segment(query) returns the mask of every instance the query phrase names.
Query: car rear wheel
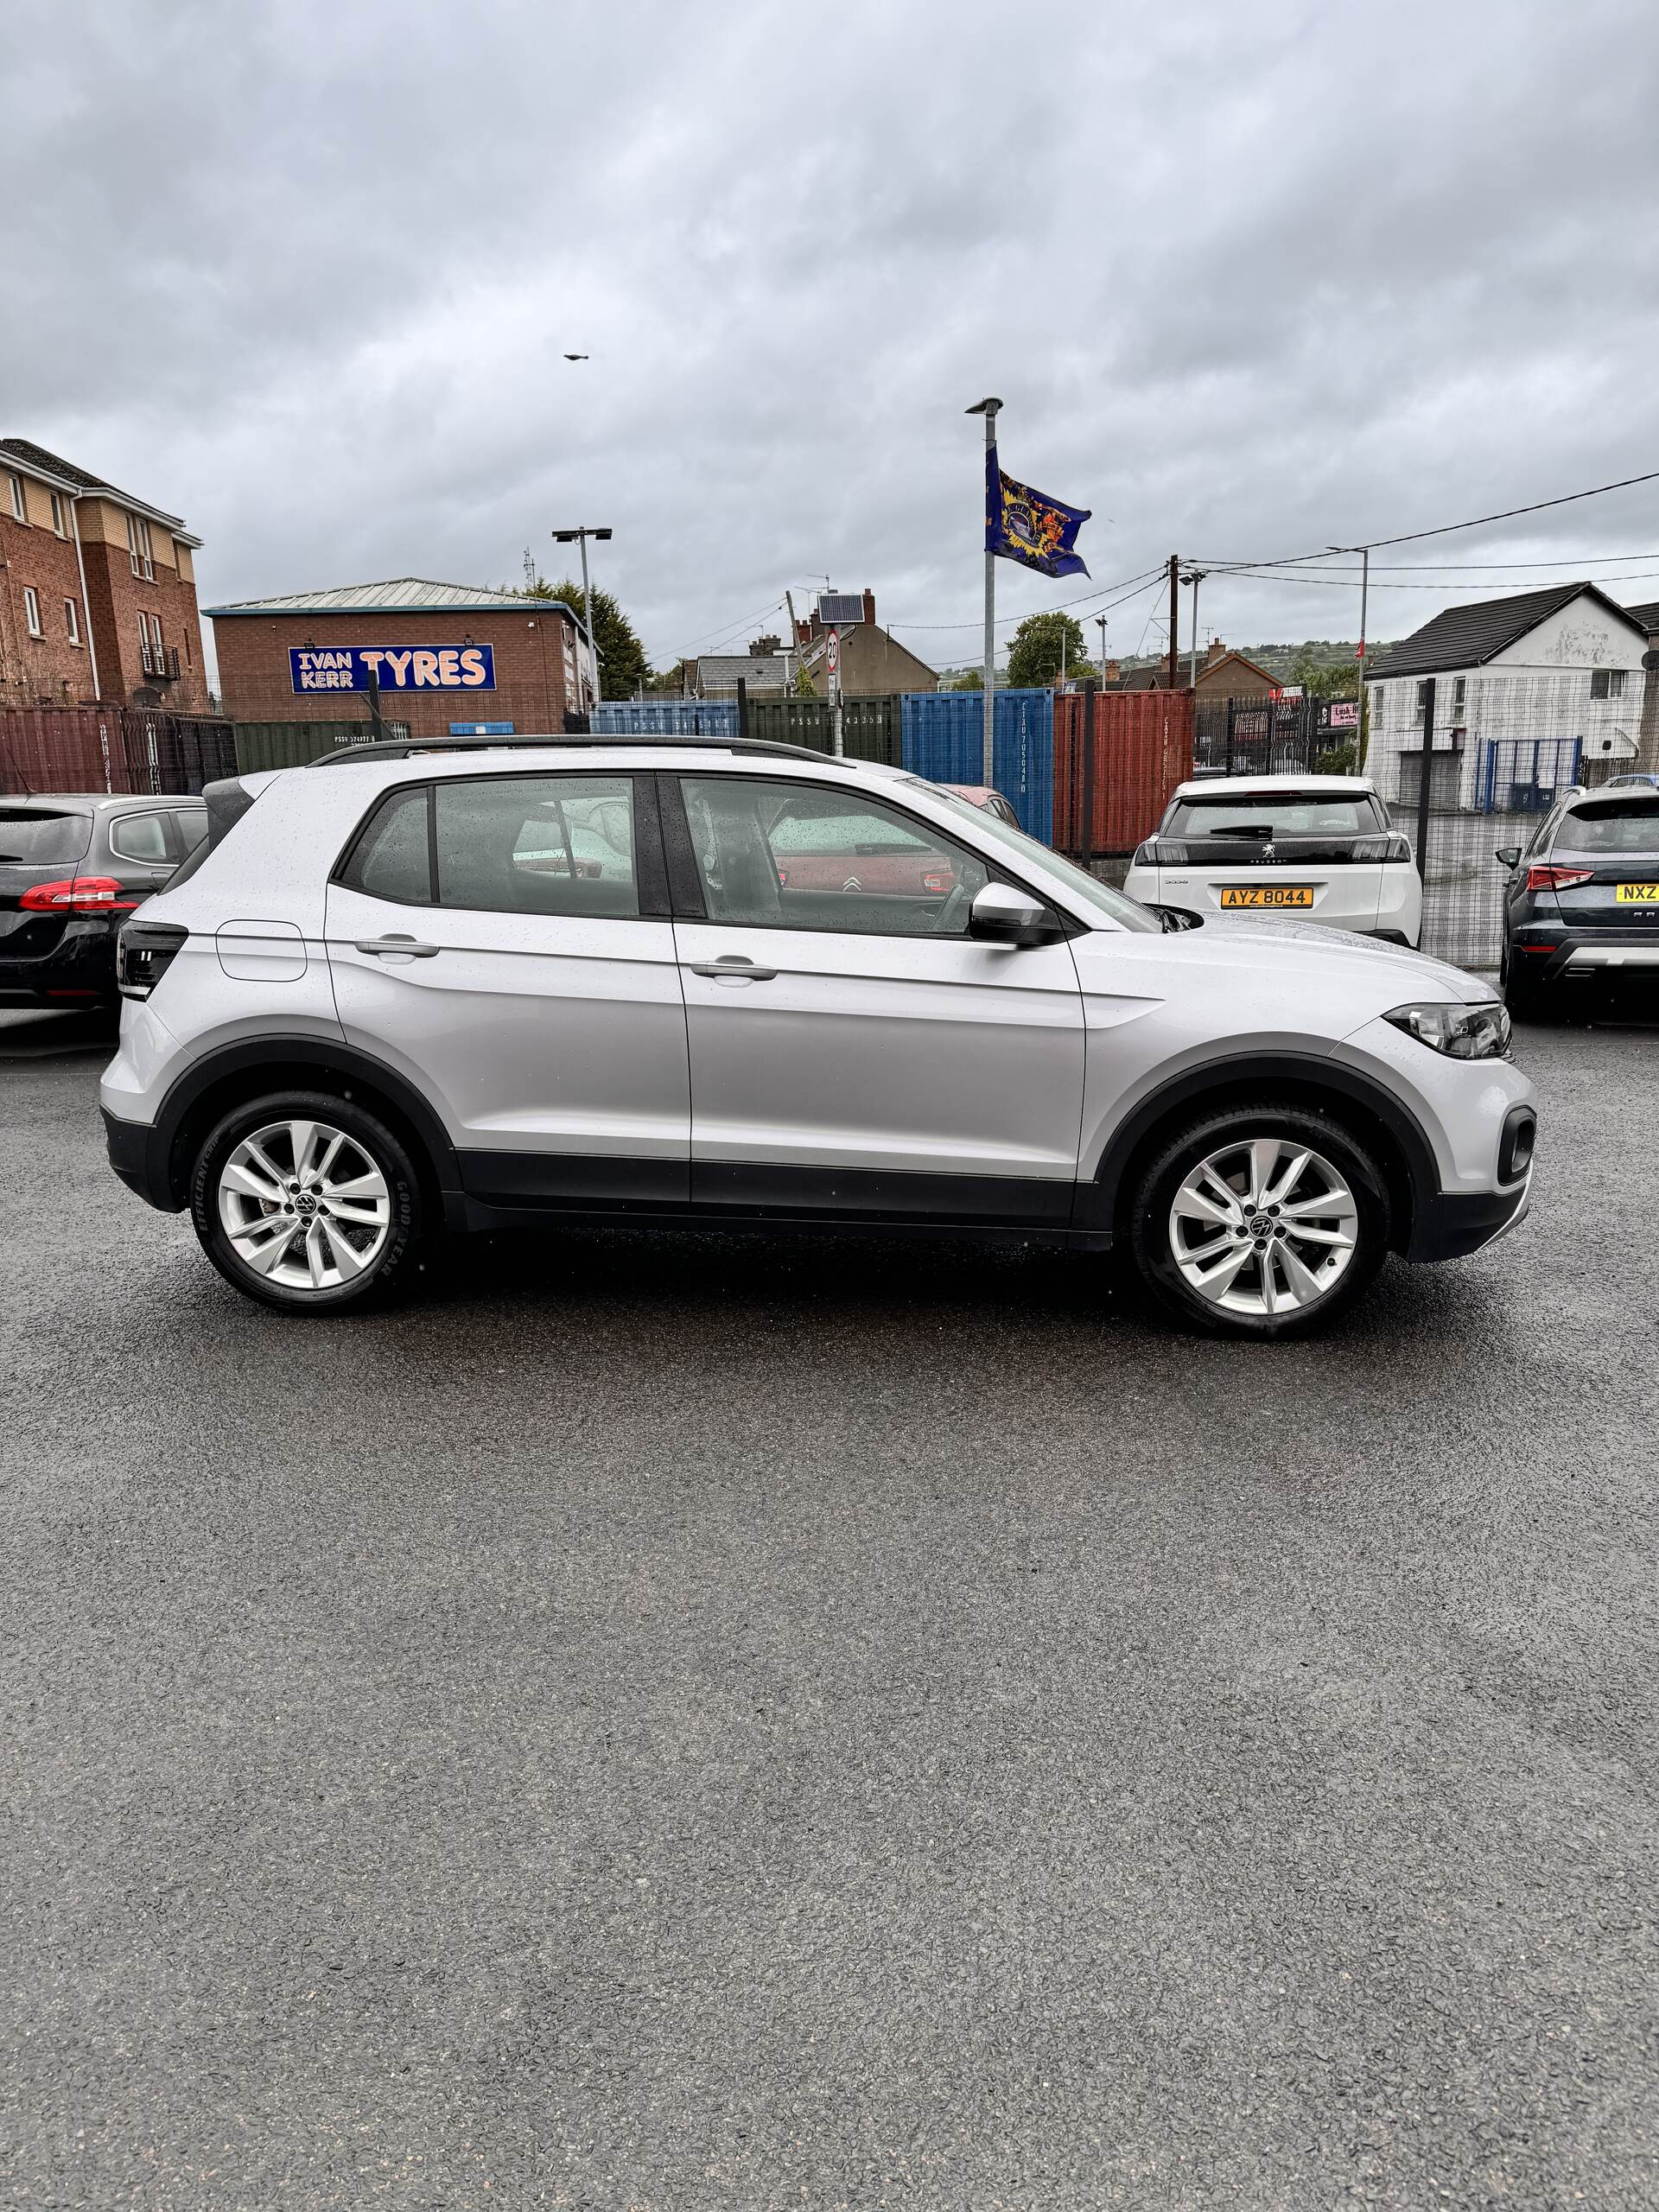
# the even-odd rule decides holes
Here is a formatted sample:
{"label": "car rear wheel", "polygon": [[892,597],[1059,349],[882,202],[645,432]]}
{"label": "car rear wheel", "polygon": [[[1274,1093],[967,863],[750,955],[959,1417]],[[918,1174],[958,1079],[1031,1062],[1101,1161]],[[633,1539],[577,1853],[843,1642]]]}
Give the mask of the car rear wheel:
{"label": "car rear wheel", "polygon": [[323,1094],[296,1091],[262,1096],[235,1108],[211,1131],[198,1156],[192,1181],[192,1215],[199,1238],[215,1267],[245,1295],[286,1312],[312,1313],[340,1311],[388,1293],[412,1269],[424,1233],[424,1209],[418,1178],[403,1143],[378,1118],[352,1102]]}
{"label": "car rear wheel", "polygon": [[1550,987],[1541,982],[1536,977],[1517,970],[1514,963],[1505,959],[1500,980],[1503,1001],[1515,1020],[1538,1022],[1547,1020],[1554,1004],[1549,995]]}
{"label": "car rear wheel", "polygon": [[1389,1206],[1385,1178],[1374,1157],[1332,1116],[1289,1103],[1210,1113],[1175,1131],[1140,1175],[1130,1201],[1129,1242],[1141,1278],[1160,1302],[1187,1322],[1211,1332],[1256,1338],[1290,1337],[1325,1325],[1354,1301],[1374,1278],[1389,1248]]}

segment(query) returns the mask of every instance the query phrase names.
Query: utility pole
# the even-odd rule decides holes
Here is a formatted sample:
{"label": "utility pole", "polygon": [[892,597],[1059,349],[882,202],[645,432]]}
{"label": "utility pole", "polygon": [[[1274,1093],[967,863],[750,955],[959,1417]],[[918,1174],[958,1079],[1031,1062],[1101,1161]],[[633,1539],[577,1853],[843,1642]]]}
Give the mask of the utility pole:
{"label": "utility pole", "polygon": [[584,620],[589,649],[593,690],[592,705],[597,707],[602,690],[594,631],[593,598],[590,583],[587,547],[588,538],[607,542],[613,536],[612,528],[580,525],[574,529],[556,529],[550,533],[556,543],[580,542]]}
{"label": "utility pole", "polygon": [[964,411],[984,416],[987,463],[987,547],[984,557],[984,584],[982,782],[987,788],[994,787],[995,686],[995,554],[990,550],[989,465],[996,441],[995,421],[1003,404],[999,397],[988,397]]}
{"label": "utility pole", "polygon": [[1361,547],[1332,546],[1326,550],[1338,553],[1359,550],[1362,555],[1362,571],[1359,639],[1356,657],[1358,674],[1357,690],[1357,716],[1356,728],[1357,772],[1363,772],[1367,749],[1366,639],[1368,611],[1370,545]]}
{"label": "utility pole", "polygon": [[1094,618],[1099,632],[1099,679],[1103,688],[1105,684],[1106,648],[1106,632],[1109,620],[1103,613]]}
{"label": "utility pole", "polygon": [[1173,692],[1177,687],[1179,646],[1178,631],[1179,617],[1179,556],[1173,553],[1168,559],[1169,616],[1167,664],[1167,688]]}

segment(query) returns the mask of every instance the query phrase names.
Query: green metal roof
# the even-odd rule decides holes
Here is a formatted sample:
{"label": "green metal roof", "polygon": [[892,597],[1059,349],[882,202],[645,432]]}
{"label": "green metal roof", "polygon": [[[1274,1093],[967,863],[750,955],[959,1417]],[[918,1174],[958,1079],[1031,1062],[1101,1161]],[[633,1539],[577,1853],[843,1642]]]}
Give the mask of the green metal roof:
{"label": "green metal roof", "polygon": [[561,600],[535,600],[503,589],[450,584],[411,576],[375,582],[281,595],[215,607],[204,611],[212,618],[307,614],[358,614],[433,612],[458,613],[497,611],[533,612],[537,607],[561,611],[575,622],[574,612]]}

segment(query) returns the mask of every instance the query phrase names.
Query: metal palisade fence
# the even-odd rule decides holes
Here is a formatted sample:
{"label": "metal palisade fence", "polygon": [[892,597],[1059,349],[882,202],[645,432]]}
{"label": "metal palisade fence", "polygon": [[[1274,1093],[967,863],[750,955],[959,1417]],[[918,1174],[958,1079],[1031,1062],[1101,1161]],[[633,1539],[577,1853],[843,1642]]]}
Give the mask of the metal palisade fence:
{"label": "metal palisade fence", "polygon": [[116,794],[200,793],[205,784],[238,772],[233,725],[218,718],[179,716],[158,710],[100,706],[0,709],[0,790],[10,795],[55,791],[104,792]]}

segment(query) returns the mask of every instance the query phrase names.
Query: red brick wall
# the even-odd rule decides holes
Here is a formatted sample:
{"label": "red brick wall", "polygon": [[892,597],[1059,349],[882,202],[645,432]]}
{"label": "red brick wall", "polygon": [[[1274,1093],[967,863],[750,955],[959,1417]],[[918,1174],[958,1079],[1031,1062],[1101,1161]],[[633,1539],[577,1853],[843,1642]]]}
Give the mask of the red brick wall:
{"label": "red brick wall", "polygon": [[[63,602],[69,598],[80,604],[81,593],[73,540],[58,537],[49,526],[21,524],[11,516],[9,502],[0,509],[0,703],[32,707],[43,701],[56,705],[92,700],[93,693],[86,609],[81,606],[79,626],[82,642],[78,648],[69,641]],[[23,594],[25,586],[33,586],[39,596],[44,640],[32,639],[28,633]],[[0,474],[0,496],[4,493],[3,474]]]}
{"label": "red brick wall", "polygon": [[458,691],[382,691],[382,713],[420,736],[447,734],[451,721],[507,721],[520,733],[563,733],[566,698],[563,633],[568,618],[543,605],[524,612],[444,610],[377,615],[219,616],[213,620],[223,712],[239,721],[300,722],[345,716],[367,718],[367,697],[362,693],[295,693],[287,656],[291,647],[461,646],[466,641],[493,647],[496,689]]}
{"label": "red brick wall", "polygon": [[[127,703],[136,688],[148,684],[158,691],[166,711],[200,715],[207,710],[207,683],[195,588],[157,559],[153,582],[133,575],[126,545],[92,542],[84,546],[88,594],[93,618],[100,680],[105,698]],[[139,611],[160,617],[163,644],[179,651],[180,675],[176,681],[158,683],[143,671]]]}

